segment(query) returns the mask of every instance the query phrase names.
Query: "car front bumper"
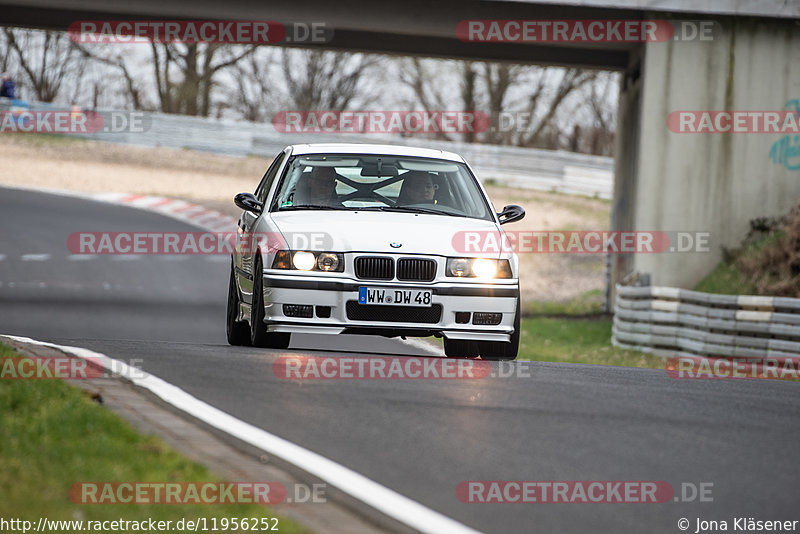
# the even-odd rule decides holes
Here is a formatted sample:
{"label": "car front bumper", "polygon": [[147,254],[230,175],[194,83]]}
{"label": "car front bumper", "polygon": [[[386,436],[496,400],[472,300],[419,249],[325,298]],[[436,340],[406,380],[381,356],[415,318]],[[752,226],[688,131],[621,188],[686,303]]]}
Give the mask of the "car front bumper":
{"label": "car front bumper", "polygon": [[[265,322],[269,331],[320,334],[355,333],[389,335],[442,335],[449,339],[492,341],[509,341],[513,331],[519,291],[517,280],[505,280],[487,283],[465,282],[449,282],[417,283],[364,281],[338,277],[334,280],[324,276],[299,276],[265,273],[263,280],[265,311]],[[432,291],[431,307],[358,305],[358,299],[361,286]],[[487,314],[501,314],[498,324],[474,324],[476,312]],[[293,316],[292,310],[301,310],[307,316]],[[468,322],[464,322],[465,313],[469,313]]]}

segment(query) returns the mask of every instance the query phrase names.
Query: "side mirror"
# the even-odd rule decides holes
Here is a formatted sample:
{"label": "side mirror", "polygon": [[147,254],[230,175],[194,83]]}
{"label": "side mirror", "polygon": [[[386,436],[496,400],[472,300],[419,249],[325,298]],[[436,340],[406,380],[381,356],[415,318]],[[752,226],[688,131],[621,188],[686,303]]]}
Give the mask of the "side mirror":
{"label": "side mirror", "polygon": [[237,194],[234,198],[235,205],[244,210],[250,212],[257,214],[261,213],[263,209],[263,205],[252,193],[246,192]]}
{"label": "side mirror", "polygon": [[515,205],[506,205],[501,212],[497,214],[501,225],[504,224],[520,220],[525,217],[525,210],[521,206]]}

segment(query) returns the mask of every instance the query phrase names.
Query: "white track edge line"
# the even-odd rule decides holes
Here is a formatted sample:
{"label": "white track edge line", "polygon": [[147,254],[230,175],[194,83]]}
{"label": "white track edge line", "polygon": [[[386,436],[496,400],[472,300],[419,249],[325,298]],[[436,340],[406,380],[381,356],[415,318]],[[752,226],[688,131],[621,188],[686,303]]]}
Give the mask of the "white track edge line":
{"label": "white track edge line", "polygon": [[84,359],[99,359],[105,368],[133,383],[148,390],[174,407],[238,439],[276,456],[331,484],[340,490],[386,515],[421,532],[435,534],[480,534],[480,532],[429,508],[321,455],[238,419],[202,401],[160,378],[102,354],[84,348],[60,345],[12,335],[0,334],[0,338],[10,339],[18,342],[54,348]]}

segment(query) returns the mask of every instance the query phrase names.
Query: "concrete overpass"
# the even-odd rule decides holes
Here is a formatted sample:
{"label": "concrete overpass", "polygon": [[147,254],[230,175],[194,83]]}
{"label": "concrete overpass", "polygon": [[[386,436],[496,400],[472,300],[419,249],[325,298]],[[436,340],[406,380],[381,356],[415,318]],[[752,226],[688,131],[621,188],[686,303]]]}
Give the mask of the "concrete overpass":
{"label": "concrete overpass", "polygon": [[[333,40],[320,46],[333,49],[611,69],[622,71],[618,121],[618,141],[611,229],[621,230],[703,231],[712,234],[712,252],[614,257],[612,279],[617,281],[632,272],[649,273],[654,284],[692,287],[721,259],[723,247],[735,247],[747,232],[750,218],[784,213],[800,200],[800,136],[765,134],[683,134],[670,132],[665,121],[670,112],[682,110],[779,110],[800,99],[800,3],[781,0],[629,0],[496,1],[492,0],[411,0],[389,3],[366,0],[296,0],[282,3],[253,0],[145,0],[121,2],[105,0],[0,0],[0,24],[64,30],[75,20],[181,19],[274,20],[285,22],[321,21],[334,28]],[[623,19],[714,20],[713,40],[634,43],[563,43],[535,44],[462,42],[455,34],[459,21],[474,19],[566,20],[583,19]]]}

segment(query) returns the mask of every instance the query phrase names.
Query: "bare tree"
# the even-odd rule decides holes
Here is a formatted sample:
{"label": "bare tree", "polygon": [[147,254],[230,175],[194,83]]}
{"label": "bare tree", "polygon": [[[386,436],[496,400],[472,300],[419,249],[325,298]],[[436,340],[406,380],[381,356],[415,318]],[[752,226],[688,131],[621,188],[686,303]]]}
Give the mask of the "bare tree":
{"label": "bare tree", "polygon": [[[477,111],[478,106],[477,99],[478,97],[477,92],[478,90],[476,85],[478,74],[474,67],[474,63],[470,61],[464,61],[461,65],[461,95],[464,111]],[[464,132],[464,142],[472,143],[476,141],[476,132],[472,130]]]}
{"label": "bare tree", "polygon": [[14,51],[13,58],[6,57],[2,59],[7,66],[15,60],[18,64],[18,75],[24,75],[25,79],[17,82],[30,88],[36,100],[44,102],[52,102],[58,95],[66,79],[74,78],[77,85],[84,71],[85,57],[64,32],[13,29],[4,27],[3,31],[9,51]]}
{"label": "bare tree", "polygon": [[188,44],[170,43],[151,43],[154,75],[161,111],[169,113],[179,113],[198,116],[209,116],[212,91],[215,85],[214,77],[221,71],[231,67],[254,52],[259,45],[238,46],[213,43],[192,43]]}
{"label": "bare tree", "polygon": [[270,73],[276,53],[272,50],[262,48],[261,53],[255,53],[236,64],[232,71],[233,85],[224,92],[227,94],[225,107],[231,108],[246,120],[257,122],[266,120],[271,110],[273,102],[278,91],[273,82],[273,78]]}
{"label": "bare tree", "polygon": [[[559,148],[561,144],[561,132],[556,120],[559,112],[569,96],[586,84],[594,80],[597,76],[596,72],[573,68],[563,69],[561,77],[556,86],[551,98],[544,100],[546,82],[539,83],[529,97],[528,109],[531,119],[530,126],[519,132],[515,140],[515,145],[528,147]],[[547,106],[547,111],[540,115],[535,114],[536,109]],[[541,76],[547,76],[544,72]]]}
{"label": "bare tree", "polygon": [[[565,102],[581,87],[593,79],[594,74],[583,70],[524,66],[506,63],[460,61],[455,64],[459,79],[458,96],[462,110],[485,110],[493,120],[494,127],[482,135],[472,132],[464,132],[463,140],[467,142],[485,142],[497,144],[512,144],[558,148],[561,144],[562,133],[558,123]],[[447,92],[447,87],[442,82],[442,64],[437,60],[422,60],[415,58],[404,61],[401,78],[411,90],[415,98],[415,104],[428,111],[452,108],[453,91]],[[504,125],[500,117],[509,113],[514,120]],[[437,138],[450,139],[447,135],[438,133]]]}
{"label": "bare tree", "polygon": [[375,96],[362,82],[366,74],[381,61],[376,56],[316,50],[307,51],[283,49],[281,53],[282,74],[286,85],[288,105],[294,109],[303,111],[320,110],[342,111],[349,108],[358,100],[360,104],[364,105],[374,100]]}
{"label": "bare tree", "polygon": [[587,101],[587,106],[591,112],[592,126],[589,132],[588,152],[599,155],[613,155],[616,117],[616,105],[612,98],[616,93],[615,88],[618,83],[619,75],[608,72],[599,74],[590,85],[589,95]]}
{"label": "bare tree", "polygon": [[[574,129],[575,106],[584,108],[581,91],[586,85],[591,86],[599,74],[593,71],[552,67],[521,66],[517,64],[464,61],[445,61],[430,59],[409,58],[398,61],[400,68],[399,78],[412,96],[407,106],[421,108],[429,112],[460,107],[463,111],[484,110],[491,116],[494,127],[485,133],[464,132],[462,139],[467,142],[484,142],[532,147],[555,148],[568,147],[571,140],[569,129],[573,137],[582,141],[584,132],[589,132],[593,129],[582,124],[578,130]],[[613,108],[603,107],[603,120],[613,122]],[[437,133],[434,138],[450,140],[452,135]],[[598,93],[596,99],[599,112],[604,97]],[[450,80],[458,80],[458,85],[444,83]],[[447,75],[452,70],[453,76]]]}
{"label": "bare tree", "polygon": [[[464,111],[478,111],[477,90],[476,83],[478,78],[478,74],[472,61],[465,61],[461,63],[461,101],[464,106]],[[471,130],[464,133],[464,141],[468,143],[474,143],[476,140],[476,132]]]}
{"label": "bare tree", "polygon": [[[144,97],[143,81],[140,77],[133,74],[125,56],[117,52],[120,48],[101,45],[92,45],[91,47],[80,44],[74,45],[87,57],[96,62],[111,68],[120,75],[124,85],[125,97],[131,107],[136,110],[150,110],[154,107]],[[108,89],[108,81],[106,77],[96,76],[92,83],[93,96],[92,101],[92,107],[97,108],[100,95]]]}
{"label": "bare tree", "polygon": [[11,56],[12,52],[10,47],[8,43],[8,39],[5,32],[1,32],[0,35],[0,72],[5,73],[9,70],[9,67],[11,63]]}
{"label": "bare tree", "polygon": [[[491,117],[497,119],[506,108],[508,93],[519,81],[522,67],[516,65],[512,65],[505,63],[495,63],[483,62],[483,82],[486,89],[486,95],[488,103],[488,111]],[[487,135],[487,141],[490,143],[504,143],[504,132],[500,131],[498,127],[489,131]]]}
{"label": "bare tree", "polygon": [[[197,116],[209,116],[216,85],[216,76],[224,70],[236,67],[239,62],[253,55],[258,45],[241,46],[212,43],[150,43],[151,60],[147,68],[152,72],[152,77],[142,76],[140,70],[133,67],[128,57],[118,53],[119,47],[108,48],[101,45],[75,45],[85,56],[116,71],[124,88],[126,99],[132,108],[145,110],[158,109],[167,113],[179,113]],[[107,80],[96,80],[93,88],[95,103],[102,91],[108,91]],[[147,84],[155,84],[155,105],[148,98]],[[231,100],[230,92],[225,92],[225,100]],[[238,80],[238,73],[233,77]]]}
{"label": "bare tree", "polygon": [[444,99],[440,90],[440,85],[436,84],[434,76],[428,72],[422,60],[416,57],[407,60],[400,78],[412,89],[418,103],[427,111],[441,110],[445,108]]}
{"label": "bare tree", "polygon": [[[438,82],[437,77],[427,69],[424,60],[415,57],[407,60],[401,64],[400,78],[404,84],[412,90],[417,105],[421,106],[423,110],[429,113],[445,110],[450,107],[445,104],[446,99],[442,91],[442,84]],[[474,72],[471,67],[462,69],[462,98],[471,99],[470,105],[474,106],[475,102]],[[435,132],[434,138],[444,140],[451,140],[450,136],[443,132]]]}

